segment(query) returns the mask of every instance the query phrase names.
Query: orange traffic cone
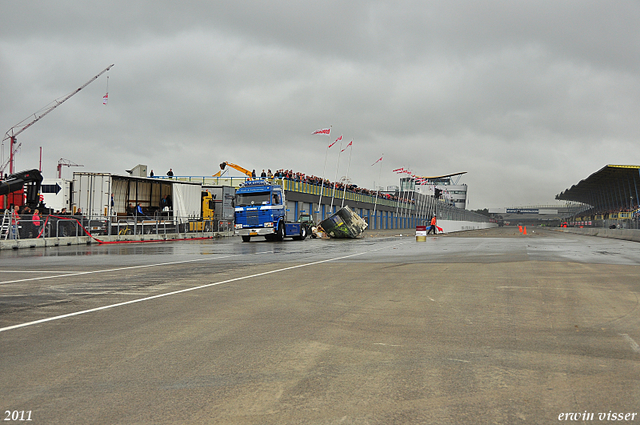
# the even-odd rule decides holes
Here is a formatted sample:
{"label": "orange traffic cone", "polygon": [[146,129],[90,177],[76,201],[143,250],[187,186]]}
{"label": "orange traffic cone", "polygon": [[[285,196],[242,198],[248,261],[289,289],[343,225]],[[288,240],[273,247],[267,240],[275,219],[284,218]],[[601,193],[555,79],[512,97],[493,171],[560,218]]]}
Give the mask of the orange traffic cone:
{"label": "orange traffic cone", "polygon": [[526,226],[524,226],[523,230],[523,234],[526,235],[527,235],[527,233]]}

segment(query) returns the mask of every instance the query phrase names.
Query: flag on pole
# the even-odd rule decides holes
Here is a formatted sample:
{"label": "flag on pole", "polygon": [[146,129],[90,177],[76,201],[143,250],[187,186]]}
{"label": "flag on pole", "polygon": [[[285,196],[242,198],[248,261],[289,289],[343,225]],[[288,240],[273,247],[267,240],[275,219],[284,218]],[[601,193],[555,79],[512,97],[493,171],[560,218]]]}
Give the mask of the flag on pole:
{"label": "flag on pole", "polygon": [[107,74],[106,81],[106,88],[105,93],[106,93],[103,97],[103,105],[107,105],[108,100],[109,78],[109,77]]}
{"label": "flag on pole", "polygon": [[372,164],[372,166],[383,160],[383,156],[381,156],[377,161]]}
{"label": "flag on pole", "polygon": [[323,129],[319,129],[313,132],[312,135],[319,134],[323,134],[330,135],[331,128],[327,128]]}
{"label": "flag on pole", "polygon": [[333,143],[328,146],[328,148],[330,148],[338,142],[342,140],[343,138],[342,134],[341,136],[338,137]]}
{"label": "flag on pole", "polygon": [[341,150],[341,152],[344,152],[345,151],[347,147],[352,146],[353,140],[349,142],[350,143],[346,145],[344,149]]}

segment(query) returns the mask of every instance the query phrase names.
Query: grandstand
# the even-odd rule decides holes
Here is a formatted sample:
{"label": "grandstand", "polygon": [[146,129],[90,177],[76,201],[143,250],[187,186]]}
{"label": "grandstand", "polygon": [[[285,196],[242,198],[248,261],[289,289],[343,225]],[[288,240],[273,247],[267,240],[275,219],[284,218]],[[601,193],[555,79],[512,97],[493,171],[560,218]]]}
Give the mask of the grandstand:
{"label": "grandstand", "polygon": [[638,229],[638,219],[640,215],[639,202],[640,166],[630,165],[607,165],[555,197],[559,200],[578,202],[588,205],[587,209],[575,215],[568,221],[567,225],[591,227],[627,228]]}

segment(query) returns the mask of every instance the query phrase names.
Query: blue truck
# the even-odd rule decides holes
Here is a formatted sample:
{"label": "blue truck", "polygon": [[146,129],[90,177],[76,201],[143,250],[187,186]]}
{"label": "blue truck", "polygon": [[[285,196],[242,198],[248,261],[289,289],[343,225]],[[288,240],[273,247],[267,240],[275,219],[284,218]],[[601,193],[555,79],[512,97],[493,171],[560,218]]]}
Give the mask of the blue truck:
{"label": "blue truck", "polygon": [[234,204],[235,214],[235,233],[242,237],[243,242],[249,242],[252,236],[264,236],[267,241],[280,241],[287,237],[297,240],[304,240],[310,232],[307,223],[291,222],[286,221],[285,193],[282,186],[271,184],[264,180],[248,180],[236,192]]}

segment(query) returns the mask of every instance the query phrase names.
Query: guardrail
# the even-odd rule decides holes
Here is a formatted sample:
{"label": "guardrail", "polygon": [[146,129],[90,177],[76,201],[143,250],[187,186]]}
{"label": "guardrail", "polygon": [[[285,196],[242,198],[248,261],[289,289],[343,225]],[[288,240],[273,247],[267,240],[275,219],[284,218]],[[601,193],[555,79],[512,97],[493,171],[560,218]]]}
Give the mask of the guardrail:
{"label": "guardrail", "polygon": [[177,234],[195,234],[208,235],[218,232],[228,232],[233,230],[233,220],[204,220],[185,217],[163,218],[154,219],[149,217],[129,216],[106,218],[104,216],[94,217],[67,215],[46,215],[37,220],[20,217],[17,224],[7,223],[1,230],[2,240],[21,239],[31,239],[90,236],[98,240],[102,236],[160,235]]}

